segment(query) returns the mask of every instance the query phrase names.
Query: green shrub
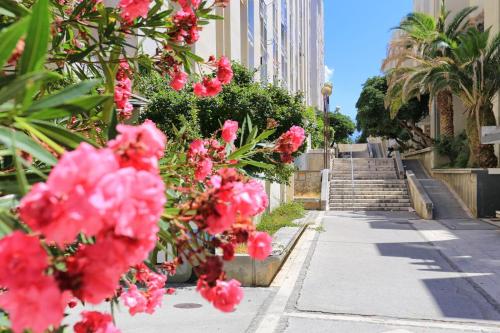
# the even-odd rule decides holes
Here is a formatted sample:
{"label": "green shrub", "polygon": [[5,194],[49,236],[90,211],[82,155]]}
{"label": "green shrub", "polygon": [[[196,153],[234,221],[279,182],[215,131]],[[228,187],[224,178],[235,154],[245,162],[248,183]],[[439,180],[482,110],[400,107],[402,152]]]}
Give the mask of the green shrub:
{"label": "green shrub", "polygon": [[[185,137],[207,137],[219,129],[222,123],[229,119],[238,121],[241,126],[248,115],[254,126],[261,130],[268,128],[268,124],[271,119],[276,122],[276,132],[268,138],[270,142],[276,139],[294,125],[303,127],[310,134],[316,127],[314,118],[306,110],[302,94],[291,94],[283,88],[272,85],[262,85],[253,79],[255,71],[250,71],[240,64],[233,63],[234,78],[231,83],[223,87],[223,92],[212,98],[198,98],[192,94],[191,88],[187,86],[183,92],[174,92],[168,85],[168,81],[156,74],[148,74],[146,69],[136,83],[136,89],[151,101],[141,116],[141,120],[151,119],[168,135],[172,133],[174,128],[186,127]],[[271,181],[286,183],[293,172],[293,166],[281,164],[277,155],[273,168],[265,171],[263,177]],[[247,170],[253,177],[263,170],[248,165]],[[305,145],[294,155],[296,156],[305,150]],[[235,143],[238,147],[240,141],[238,137]],[[259,160],[259,156],[255,156],[255,160]],[[265,163],[269,160],[260,160]]]}
{"label": "green shrub", "polygon": [[455,137],[443,136],[437,140],[435,146],[439,154],[449,157],[450,162],[448,166],[455,168],[462,168],[466,167],[469,159],[469,149],[468,140],[465,132],[463,132]]}
{"label": "green shrub", "polygon": [[262,217],[261,221],[256,227],[258,231],[263,231],[267,232],[271,235],[277,232],[280,228],[290,226],[295,226],[292,221],[305,216],[305,211],[303,205],[299,203],[295,202],[291,202],[283,204],[270,213],[265,213]]}

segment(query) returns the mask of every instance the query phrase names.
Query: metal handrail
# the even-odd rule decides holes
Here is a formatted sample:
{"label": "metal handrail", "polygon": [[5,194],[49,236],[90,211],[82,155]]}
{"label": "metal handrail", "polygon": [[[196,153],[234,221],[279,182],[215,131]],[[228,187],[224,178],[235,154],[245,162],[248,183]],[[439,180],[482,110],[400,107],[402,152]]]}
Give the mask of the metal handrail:
{"label": "metal handrail", "polygon": [[353,147],[351,142],[350,148],[350,152],[351,170],[351,174],[352,192],[351,202],[352,204],[352,210],[354,211],[354,173],[353,155]]}

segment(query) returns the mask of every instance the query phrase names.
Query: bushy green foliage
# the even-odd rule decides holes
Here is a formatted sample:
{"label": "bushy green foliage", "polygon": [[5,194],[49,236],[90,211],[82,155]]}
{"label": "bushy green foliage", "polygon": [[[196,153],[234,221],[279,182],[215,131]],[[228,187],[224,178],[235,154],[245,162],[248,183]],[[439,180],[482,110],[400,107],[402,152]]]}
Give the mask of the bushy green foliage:
{"label": "bushy green foliage", "polygon": [[[168,135],[176,128],[186,127],[186,135],[193,137],[199,136],[207,137],[219,129],[222,123],[229,119],[238,121],[241,126],[248,115],[254,126],[261,130],[268,128],[271,119],[275,122],[276,131],[269,139],[270,141],[276,139],[294,125],[303,127],[307,133],[313,132],[315,127],[314,118],[307,114],[302,95],[298,94],[291,94],[283,88],[272,85],[262,85],[254,81],[253,77],[255,72],[247,69],[241,65],[233,63],[234,78],[232,82],[224,87],[220,94],[212,98],[197,98],[191,92],[189,86],[184,92],[174,92],[168,85],[168,81],[156,74],[149,74],[145,70],[136,84],[137,90],[151,101],[140,119],[151,119]],[[292,167],[277,163],[273,168],[266,170],[264,174],[266,179],[285,183],[293,171]],[[253,168],[249,167],[247,171],[251,172]],[[239,137],[235,143],[238,147]]]}
{"label": "bushy green foliage", "polygon": [[256,226],[257,230],[261,231],[265,231],[272,235],[281,228],[289,226],[296,226],[293,224],[293,220],[301,218],[305,216],[305,211],[303,205],[299,203],[295,202],[291,202],[283,204],[270,213],[265,213],[262,217],[261,221]]}
{"label": "bushy green foliage", "polygon": [[448,166],[456,168],[463,168],[467,167],[470,151],[467,137],[465,132],[462,132],[461,134],[455,137],[443,136],[437,140],[435,146],[439,154],[447,156],[451,160]]}
{"label": "bushy green foliage", "polygon": [[404,150],[407,141],[412,141],[417,147],[421,148],[425,147],[430,139],[422,131],[417,128],[416,123],[422,120],[428,113],[428,96],[422,96],[419,101],[416,97],[401,107],[395,118],[391,118],[390,111],[384,106],[384,98],[388,89],[385,77],[377,76],[369,78],[364,84],[362,92],[355,106],[358,110],[356,118],[357,126],[358,131],[362,132],[358,142],[364,142],[368,136],[381,137],[391,139],[395,139]]}

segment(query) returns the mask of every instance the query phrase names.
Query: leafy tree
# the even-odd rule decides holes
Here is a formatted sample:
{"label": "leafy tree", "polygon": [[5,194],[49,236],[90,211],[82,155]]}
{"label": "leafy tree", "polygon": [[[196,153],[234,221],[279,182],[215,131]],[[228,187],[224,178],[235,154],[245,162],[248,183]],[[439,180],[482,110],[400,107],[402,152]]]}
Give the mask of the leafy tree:
{"label": "leafy tree", "polygon": [[[268,139],[275,140],[292,126],[296,125],[304,128],[307,133],[313,133],[316,127],[315,120],[307,111],[301,94],[291,94],[283,88],[270,84],[264,86],[254,80],[255,71],[251,71],[239,64],[233,63],[234,76],[232,82],[224,87],[220,94],[212,98],[197,98],[190,92],[191,88],[187,88],[182,92],[175,92],[170,88],[165,80],[154,73],[143,72],[142,78],[137,84],[137,89],[152,101],[140,118],[153,120],[167,135],[175,129],[183,127],[187,128],[185,134],[189,137],[203,136],[207,137],[219,129],[222,123],[229,119],[237,121],[241,124],[250,116],[253,125],[261,130],[271,127],[277,129]],[[278,163],[271,169],[267,169],[265,175],[268,180],[286,182],[293,171],[292,167]],[[247,170],[252,171],[251,165]],[[240,140],[235,142],[238,146]]]}
{"label": "leafy tree", "polygon": [[356,125],[349,116],[342,114],[339,112],[334,112],[329,114],[329,120],[330,126],[333,130],[333,141],[336,143],[350,143],[351,137],[354,133],[356,129]]}
{"label": "leafy tree", "polygon": [[[393,112],[397,112],[402,102],[401,98],[402,90],[413,91],[415,97],[420,94],[428,92],[428,87],[422,85],[405,75],[405,69],[414,65],[411,59],[415,57],[420,58],[448,57],[453,47],[457,44],[460,34],[468,23],[467,19],[472,12],[478,8],[470,7],[465,8],[452,18],[449,24],[445,24],[450,14],[446,9],[444,0],[441,0],[441,11],[437,19],[428,14],[417,12],[411,13],[405,17],[396,29],[403,32],[389,44],[390,49],[389,54],[382,67],[388,71],[389,91],[385,102],[392,107]],[[440,117],[440,136],[454,136],[454,126],[453,95],[449,87],[443,86],[436,92],[435,96]]]}
{"label": "leafy tree", "polygon": [[432,139],[421,130],[416,124],[424,118],[428,113],[428,97],[424,96],[419,100],[413,99],[401,107],[400,112],[392,119],[389,109],[385,107],[384,100],[387,90],[387,83],[385,77],[376,76],[368,79],[363,85],[363,89],[356,104],[358,110],[356,118],[357,126],[357,130],[362,132],[358,141],[362,141],[371,136],[395,139],[403,149],[407,148],[409,140],[417,149],[428,147],[432,144]]}

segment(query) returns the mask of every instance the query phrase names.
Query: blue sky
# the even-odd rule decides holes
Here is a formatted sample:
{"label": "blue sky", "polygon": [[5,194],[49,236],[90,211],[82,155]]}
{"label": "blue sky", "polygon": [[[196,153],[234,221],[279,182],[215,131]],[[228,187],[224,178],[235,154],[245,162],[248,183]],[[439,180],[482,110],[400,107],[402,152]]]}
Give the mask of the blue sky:
{"label": "blue sky", "polygon": [[355,121],[356,111],[355,105],[361,91],[362,85],[368,77],[380,74],[381,60],[385,57],[387,44],[392,34],[390,29],[398,24],[402,17],[412,11],[412,0],[324,0],[325,8],[325,58],[326,72],[331,73],[329,80],[334,84],[334,91],[330,101],[330,110],[333,111],[337,105],[341,107],[341,113],[348,115]]}

